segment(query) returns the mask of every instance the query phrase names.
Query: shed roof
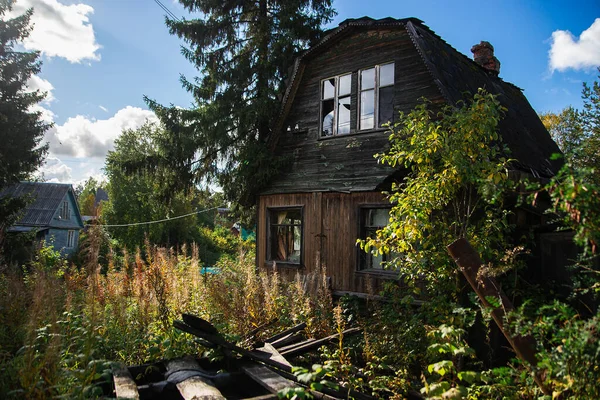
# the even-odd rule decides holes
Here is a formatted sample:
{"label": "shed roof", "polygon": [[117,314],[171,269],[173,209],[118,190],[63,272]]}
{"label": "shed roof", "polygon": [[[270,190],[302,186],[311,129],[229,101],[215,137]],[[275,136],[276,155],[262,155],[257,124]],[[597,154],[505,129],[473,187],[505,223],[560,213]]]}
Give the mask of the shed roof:
{"label": "shed roof", "polygon": [[71,184],[36,182],[21,182],[17,184],[9,187],[0,192],[0,197],[10,196],[11,197],[26,197],[30,196],[32,200],[24,210],[24,214],[16,224],[20,226],[33,226],[42,227],[49,226],[56,211],[60,205],[60,203],[68,192],[73,190]]}
{"label": "shed roof", "polygon": [[391,17],[376,20],[369,17],[344,20],[339,26],[326,32],[322,40],[299,56],[295,63],[283,101],[280,115],[275,128],[275,143],[289,112],[302,77],[304,66],[312,56],[326,50],[341,39],[358,30],[396,27],[407,31],[422,58],[424,66],[429,72],[448,104],[456,105],[461,101],[469,99],[480,88],[497,95],[500,102],[508,110],[499,125],[499,130],[504,142],[511,151],[510,157],[518,160],[513,163],[514,168],[530,173],[535,176],[552,177],[561,166],[561,160],[551,160],[552,154],[561,152],[522,92],[520,88],[492,74],[471,59],[455,49],[417,18],[396,19]]}

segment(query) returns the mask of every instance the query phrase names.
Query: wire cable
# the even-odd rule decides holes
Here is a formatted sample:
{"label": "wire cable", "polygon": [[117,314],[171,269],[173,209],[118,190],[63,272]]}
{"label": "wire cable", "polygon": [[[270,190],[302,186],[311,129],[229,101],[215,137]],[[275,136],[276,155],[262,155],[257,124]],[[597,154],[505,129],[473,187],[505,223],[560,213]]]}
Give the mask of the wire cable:
{"label": "wire cable", "polygon": [[171,221],[179,219],[206,212],[217,209],[219,207],[213,207],[211,208],[197,211],[183,215],[178,216],[170,218],[166,218],[164,219],[151,221],[141,222],[126,224],[99,224],[93,226],[106,227],[124,227],[144,225],[154,224],[159,223]]}
{"label": "wire cable", "polygon": [[154,0],[154,2],[166,12],[168,17],[169,17],[179,22],[181,22],[181,20],[172,12],[159,0]]}

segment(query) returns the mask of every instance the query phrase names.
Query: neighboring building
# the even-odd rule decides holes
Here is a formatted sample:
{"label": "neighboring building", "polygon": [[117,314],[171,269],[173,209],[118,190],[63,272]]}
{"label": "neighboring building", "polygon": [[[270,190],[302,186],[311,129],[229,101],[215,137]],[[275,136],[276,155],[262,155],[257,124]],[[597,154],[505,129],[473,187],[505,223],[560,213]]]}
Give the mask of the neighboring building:
{"label": "neighboring building", "polygon": [[365,238],[387,223],[390,206],[381,191],[390,188],[392,181],[401,179],[402,172],[377,163],[373,155],[389,149],[388,134],[383,125],[397,116],[399,111],[408,112],[426,97],[434,108],[467,100],[481,87],[496,95],[508,112],[498,126],[504,142],[511,150],[514,172],[543,178],[553,176],[561,162],[551,160],[551,154],[560,152],[520,89],[498,77],[500,63],[493,55],[493,47],[485,42],[473,47],[477,63],[457,51],[416,18],[382,19],[361,18],[347,20],[326,34],[323,39],[297,59],[283,102],[281,114],[273,132],[272,145],[275,153],[291,160],[291,166],[279,175],[258,197],[257,218],[257,265],[269,268],[275,264],[283,275],[314,272],[319,264],[325,265],[335,292],[364,292],[378,289],[383,281],[397,275],[381,268],[384,259],[363,253],[356,246],[356,238]]}
{"label": "neighboring building", "polygon": [[17,223],[8,229],[8,233],[29,232],[36,231],[36,240],[45,241],[67,257],[77,250],[79,242],[79,232],[83,227],[83,223],[72,186],[68,184],[33,182],[22,182],[4,190],[0,196],[22,197],[29,198],[27,207],[23,210],[23,214]]}

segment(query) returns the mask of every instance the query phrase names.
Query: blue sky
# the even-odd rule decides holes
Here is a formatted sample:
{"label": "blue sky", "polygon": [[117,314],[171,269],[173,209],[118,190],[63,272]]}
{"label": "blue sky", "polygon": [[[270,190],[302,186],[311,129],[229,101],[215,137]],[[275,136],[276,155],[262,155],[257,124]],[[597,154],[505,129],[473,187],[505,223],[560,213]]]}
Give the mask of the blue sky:
{"label": "blue sky", "polygon": [[[105,155],[122,129],[139,127],[146,119],[155,119],[142,99],[146,95],[162,103],[188,107],[192,100],[179,83],[179,75],[194,76],[196,71],[180,53],[181,40],[169,34],[164,22],[165,12],[152,0],[18,0],[13,14],[33,6],[35,27],[29,39],[23,43],[24,48],[41,50],[43,63],[41,74],[29,82],[32,89],[41,88],[50,94],[40,106],[46,118],[56,124],[45,136],[51,145],[47,163],[42,169],[46,180],[77,183],[91,176],[100,177]],[[569,105],[580,106],[581,83],[593,81],[597,75],[595,67],[600,65],[600,1],[519,1],[515,0],[477,1],[382,1],[339,0],[333,2],[338,14],[328,27],[333,27],[345,19],[369,16],[374,18],[393,17],[417,17],[459,51],[471,57],[470,47],[484,39],[495,47],[495,53],[501,64],[500,77],[522,88],[536,112],[558,111]],[[185,11],[175,0],[161,0],[177,16],[186,16]]]}

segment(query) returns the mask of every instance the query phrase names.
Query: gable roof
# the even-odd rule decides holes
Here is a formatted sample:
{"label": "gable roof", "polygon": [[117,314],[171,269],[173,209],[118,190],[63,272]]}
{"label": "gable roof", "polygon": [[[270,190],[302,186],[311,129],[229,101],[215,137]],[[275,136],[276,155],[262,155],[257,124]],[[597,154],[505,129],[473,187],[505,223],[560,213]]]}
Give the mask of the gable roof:
{"label": "gable roof", "polygon": [[0,197],[9,196],[13,198],[31,196],[32,202],[27,205],[24,211],[24,214],[15,225],[25,226],[48,227],[61,202],[70,191],[72,195],[75,208],[75,213],[82,226],[81,219],[76,199],[75,198],[72,186],[68,184],[37,182],[20,182],[20,183],[9,187],[0,192]]}
{"label": "gable roof", "polygon": [[507,111],[498,128],[504,142],[511,151],[510,157],[518,160],[512,164],[514,168],[530,173],[535,177],[552,177],[563,163],[559,160],[551,160],[552,153],[561,153],[558,147],[523,94],[521,89],[497,76],[492,75],[484,68],[452,47],[417,18],[408,18],[402,19],[386,18],[377,20],[367,17],[345,20],[338,27],[326,32],[322,40],[306,51],[296,60],[282,104],[281,111],[275,127],[275,135],[273,143],[275,145],[293,101],[302,77],[305,63],[314,55],[326,50],[333,44],[357,30],[396,27],[407,31],[415,47],[421,56],[424,65],[447,103],[456,106],[461,101],[470,99],[479,88],[485,88],[488,92],[498,95],[498,99]]}

